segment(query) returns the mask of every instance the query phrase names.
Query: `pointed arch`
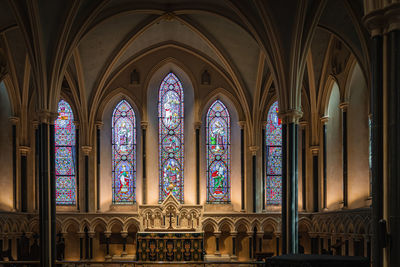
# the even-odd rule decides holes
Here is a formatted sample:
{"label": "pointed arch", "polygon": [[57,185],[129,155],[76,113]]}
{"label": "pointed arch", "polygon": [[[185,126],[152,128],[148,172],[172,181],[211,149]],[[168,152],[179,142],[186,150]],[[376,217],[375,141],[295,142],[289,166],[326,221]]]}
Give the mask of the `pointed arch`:
{"label": "pointed arch", "polygon": [[121,100],[116,106],[113,112],[112,121],[112,176],[113,204],[133,204],[136,200],[135,188],[136,186],[136,115],[131,105],[125,100]]}
{"label": "pointed arch", "polygon": [[161,202],[172,192],[173,196],[177,198],[182,204],[184,199],[184,140],[184,103],[183,88],[181,82],[174,73],[169,72],[163,80],[159,89],[158,109],[159,123],[159,181],[160,185],[159,194],[159,201]]}
{"label": "pointed arch", "polygon": [[76,140],[76,135],[73,112],[69,103],[62,99],[58,102],[58,117],[55,121],[55,163],[56,185],[56,205],[76,205],[76,146],[75,148]]}
{"label": "pointed arch", "polygon": [[221,101],[217,99],[212,104],[208,110],[206,118],[206,136],[207,170],[207,203],[230,203],[230,120],[230,116],[227,108]]}
{"label": "pointed arch", "polygon": [[269,205],[281,205],[281,197],[282,153],[282,130],[281,121],[278,117],[279,110],[278,106],[278,102],[276,100],[271,106],[268,113],[267,121],[265,127],[265,138],[266,142],[264,145],[266,146],[265,153],[266,164],[265,172],[266,182],[265,180],[266,204]]}

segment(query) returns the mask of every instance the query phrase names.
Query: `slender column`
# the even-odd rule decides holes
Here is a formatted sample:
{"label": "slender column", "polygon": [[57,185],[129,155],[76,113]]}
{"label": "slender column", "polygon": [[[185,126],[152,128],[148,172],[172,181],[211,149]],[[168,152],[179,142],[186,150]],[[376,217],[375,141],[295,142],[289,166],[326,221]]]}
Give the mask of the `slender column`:
{"label": "slender column", "polygon": [[83,255],[84,243],[85,233],[79,232],[78,234],[80,242],[79,245],[80,245],[79,249],[80,253],[80,260],[83,260],[84,259]]}
{"label": "slender column", "polygon": [[317,146],[312,146],[311,148],[313,163],[313,212],[318,212],[319,208],[319,167],[318,169],[319,164],[319,160],[318,156],[319,152],[319,147]]}
{"label": "slender column", "polygon": [[400,100],[400,25],[398,25],[400,8],[396,10],[392,10],[393,14],[393,26],[397,27],[388,33],[388,41],[387,56],[389,64],[388,65],[388,101],[389,105],[388,118],[389,122],[388,129],[389,156],[388,157],[388,208],[389,226],[391,239],[390,246],[390,254],[389,258],[390,266],[400,266],[400,193],[400,183],[399,179],[400,175],[400,109]]}
{"label": "slender column", "polygon": [[221,235],[221,232],[214,232],[215,238],[215,245],[216,249],[214,254],[216,255],[220,255],[221,254],[219,250],[220,249],[219,244],[220,239]]}
{"label": "slender column", "polygon": [[76,185],[77,191],[76,189],[77,196],[76,198],[77,210],[80,210],[80,178],[79,171],[80,163],[79,165],[80,160],[79,147],[79,132],[80,134],[79,126],[79,122],[76,121],[74,122],[75,126],[76,138],[75,147],[77,148],[76,151],[76,155],[75,159],[76,165]]}
{"label": "slender column", "polygon": [[258,246],[257,251],[261,253],[263,250],[263,242],[264,232],[262,231],[258,231],[256,235],[257,236]]}
{"label": "slender column", "polygon": [[305,120],[300,122],[301,130],[301,155],[302,171],[301,175],[302,187],[302,210],[305,211],[307,210],[307,192],[306,187],[307,183],[306,178],[307,164],[306,166],[307,161],[306,148],[306,129],[308,124]]}
{"label": "slender column", "polygon": [[123,239],[123,247],[122,256],[126,256],[127,254],[126,248],[127,240],[128,232],[126,231],[121,231],[121,235]]}
{"label": "slender column", "polygon": [[241,177],[241,210],[244,211],[245,209],[245,172],[244,159],[245,161],[244,148],[245,145],[244,140],[244,135],[245,121],[239,121],[240,133],[240,143],[241,147],[240,151]]}
{"label": "slender column", "polygon": [[85,164],[85,212],[89,212],[89,201],[90,197],[89,188],[89,155],[92,149],[92,147],[88,146],[82,146],[82,150],[84,154]]}
{"label": "slender column", "polygon": [[[372,247],[373,245],[372,264],[373,267],[381,267],[383,263],[383,259],[384,235],[381,231],[382,227],[378,222],[383,219],[383,186],[384,182],[383,175],[383,160],[384,156],[383,149],[383,77],[383,40],[382,33],[384,24],[383,21],[383,14],[380,12],[372,12],[363,17],[363,22],[370,32],[372,37],[370,44],[371,86],[370,96],[371,118],[371,155],[372,191]],[[389,108],[389,114],[391,113]]]}
{"label": "slender column", "polygon": [[146,143],[146,134],[148,123],[143,121],[142,123],[141,121],[142,135],[142,171],[143,175],[142,192],[142,198],[143,204],[147,204],[147,165],[146,148],[147,150]]}
{"label": "slender column", "polygon": [[327,127],[328,117],[322,117],[321,120],[322,126],[323,146],[323,204],[322,202],[323,210],[327,210]]}
{"label": "slender column", "polygon": [[279,256],[280,254],[280,236],[278,233],[276,236],[276,255]]}
{"label": "slender column", "polygon": [[99,121],[97,122],[96,123],[96,170],[96,175],[97,173],[96,180],[96,201],[97,211],[101,210],[100,209],[100,181],[101,175],[100,171],[101,157],[101,143],[100,145],[101,137],[101,129],[103,125],[103,123]]}
{"label": "slender column", "polygon": [[348,103],[344,102],[339,105],[339,107],[342,111],[342,154],[343,176],[343,208],[347,208],[348,206],[348,147],[347,126],[347,113]]}
{"label": "slender column", "polygon": [[265,121],[262,125],[262,146],[261,144],[262,150],[262,211],[265,211],[266,207],[266,194],[265,190],[266,184],[266,136],[265,123],[266,125]]}
{"label": "slender column", "polygon": [[201,122],[197,122],[195,125],[196,144],[196,204],[199,205],[200,203],[200,132]]}
{"label": "slender column", "polygon": [[91,232],[88,232],[89,248],[89,259],[93,259],[93,239],[95,236],[95,232],[89,231]]}
{"label": "slender column", "polygon": [[13,205],[14,211],[18,209],[18,201],[17,185],[18,187],[17,178],[17,157],[16,153],[17,145],[17,125],[19,121],[19,118],[15,117],[10,117],[9,120],[12,124],[12,151],[13,181]]}
{"label": "slender column", "polygon": [[247,232],[249,243],[249,259],[253,259],[254,255],[253,257],[253,236],[254,232],[253,231],[249,231]]}
{"label": "slender column", "polygon": [[41,266],[53,266],[56,257],[55,215],[55,164],[54,153],[50,153],[54,151],[54,120],[58,117],[58,113],[52,113],[48,111],[41,111],[39,114],[41,121],[39,128],[39,175],[39,214],[40,236],[40,250]]}
{"label": "slender column", "polygon": [[235,260],[237,259],[237,251],[236,253],[237,246],[236,241],[237,243],[237,234],[239,234],[235,231],[233,232],[230,233],[230,234],[232,238],[232,256],[231,258]]}
{"label": "slender column", "polygon": [[20,146],[19,148],[21,159],[20,157],[21,185],[21,194],[20,192],[21,200],[21,212],[27,212],[28,210],[28,199],[27,176],[27,160],[28,154],[30,151],[30,147],[24,146]]}
{"label": "slender column", "polygon": [[35,136],[35,167],[34,182],[34,186],[33,190],[35,198],[34,209],[36,212],[39,208],[39,160],[40,141],[39,130],[39,122],[34,120],[33,125]]}
{"label": "slender column", "polygon": [[286,161],[287,155],[287,124],[282,124],[282,182],[281,197],[282,201],[281,208],[282,212],[281,213],[282,218],[281,221],[281,229],[282,249],[282,254],[287,254],[287,220],[288,220],[287,215],[287,159]]}
{"label": "slender column", "polygon": [[109,247],[110,243],[111,231],[105,231],[104,233],[106,240],[106,252],[105,259],[106,261],[111,260],[112,256],[111,258]]}
{"label": "slender column", "polygon": [[253,213],[255,213],[257,212],[256,207],[257,209],[257,202],[256,204],[257,196],[257,163],[256,165],[257,160],[256,155],[259,147],[257,146],[251,146],[249,148],[252,154],[252,192],[253,200],[252,198],[253,206]]}

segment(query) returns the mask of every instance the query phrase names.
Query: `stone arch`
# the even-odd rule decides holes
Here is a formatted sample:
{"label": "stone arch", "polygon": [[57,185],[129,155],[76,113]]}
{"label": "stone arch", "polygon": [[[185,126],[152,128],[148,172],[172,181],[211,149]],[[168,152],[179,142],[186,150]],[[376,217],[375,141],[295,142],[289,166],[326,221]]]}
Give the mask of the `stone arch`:
{"label": "stone arch", "polygon": [[250,223],[248,219],[246,218],[243,218],[239,219],[239,220],[235,222],[235,231],[238,232],[239,232],[240,228],[242,228],[246,230],[246,232],[251,232],[252,230],[250,228]]}
{"label": "stone arch", "polygon": [[272,228],[274,233],[280,232],[279,231],[279,223],[276,219],[272,218],[268,218],[264,220],[261,225],[262,225],[262,229],[264,232],[266,228],[267,229],[270,225]]}
{"label": "stone arch", "polygon": [[220,231],[220,232],[226,227],[228,228],[230,232],[234,231],[235,228],[234,223],[230,218],[225,218],[221,220],[218,224],[218,231]]}
{"label": "stone arch", "polygon": [[207,219],[203,221],[202,226],[203,231],[205,232],[209,229],[212,229],[214,233],[215,232],[220,228],[218,228],[218,224],[212,219],[211,218],[207,218]]}
{"label": "stone arch", "polygon": [[129,218],[124,224],[123,231],[128,231],[128,229],[132,226],[134,226],[138,232],[140,229],[140,223],[137,219],[133,218]]}
{"label": "stone arch", "polygon": [[112,231],[112,230],[115,226],[119,226],[121,230],[121,232],[124,228],[124,222],[119,218],[114,218],[110,221],[109,222],[107,226],[107,231],[113,232]]}

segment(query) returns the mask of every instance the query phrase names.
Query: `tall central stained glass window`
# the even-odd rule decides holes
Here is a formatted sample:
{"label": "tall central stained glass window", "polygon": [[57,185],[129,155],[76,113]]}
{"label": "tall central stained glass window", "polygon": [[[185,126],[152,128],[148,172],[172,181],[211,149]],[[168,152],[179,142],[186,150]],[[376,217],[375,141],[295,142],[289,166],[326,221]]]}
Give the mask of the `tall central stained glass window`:
{"label": "tall central stained glass window", "polygon": [[114,110],[112,120],[112,164],[113,182],[112,186],[113,194],[113,204],[133,204],[136,199],[135,193],[136,179],[136,120],[134,111],[131,106],[125,99],[118,103],[118,104]]}
{"label": "tall central stained glass window", "polygon": [[184,102],[183,89],[181,83],[174,73],[170,72],[163,80],[159,89],[158,111],[159,119],[159,177],[160,181],[159,200],[161,203],[171,192],[182,204],[184,199],[183,187],[184,185],[184,179],[183,175],[184,171]]}
{"label": "tall central stained glass window", "polygon": [[208,178],[207,181],[207,203],[230,203],[230,118],[228,110],[220,100],[216,100],[210,107],[207,113],[206,122],[206,132],[207,166],[208,166],[207,173]]}
{"label": "tall central stained glass window", "polygon": [[265,184],[266,192],[266,205],[280,205],[281,203],[282,162],[282,130],[281,121],[278,117],[278,102],[276,101],[269,109],[265,132],[266,132],[266,171],[266,186]]}
{"label": "tall central stained glass window", "polygon": [[76,205],[76,172],[75,135],[75,129],[73,112],[70,105],[64,100],[60,100],[58,104],[58,111],[59,115],[55,122],[55,162],[56,184],[56,205]]}

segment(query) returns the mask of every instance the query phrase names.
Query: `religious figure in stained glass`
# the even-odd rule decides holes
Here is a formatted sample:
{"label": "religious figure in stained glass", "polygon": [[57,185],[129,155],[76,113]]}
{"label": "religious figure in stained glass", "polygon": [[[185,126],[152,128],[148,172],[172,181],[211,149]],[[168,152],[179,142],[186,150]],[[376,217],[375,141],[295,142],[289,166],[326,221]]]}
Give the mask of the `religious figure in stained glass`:
{"label": "religious figure in stained glass", "polygon": [[159,200],[162,201],[172,192],[173,196],[177,198],[179,202],[183,202],[183,188],[184,182],[183,177],[184,155],[184,111],[183,106],[184,102],[183,93],[183,89],[181,83],[174,73],[169,73],[164,79],[161,84],[159,91],[158,111],[159,113],[159,162],[160,184]]}
{"label": "religious figure in stained glass", "polygon": [[113,189],[113,204],[132,204],[135,202],[136,168],[136,120],[134,111],[131,106],[126,100],[121,100],[114,110],[112,120],[112,155]]}
{"label": "religious figure in stained glass", "polygon": [[58,117],[55,121],[55,162],[56,184],[56,205],[76,205],[76,191],[75,160],[75,129],[73,113],[70,105],[64,100],[60,100],[58,104]]}
{"label": "religious figure in stained glass", "polygon": [[278,117],[278,102],[276,101],[269,109],[266,126],[266,145],[266,186],[265,184],[266,192],[266,205],[280,205],[281,201],[282,159],[282,130],[281,121]]}
{"label": "religious figure in stained glass", "polygon": [[206,122],[206,131],[207,169],[207,203],[230,203],[230,118],[228,110],[220,100],[216,100],[210,107],[207,113]]}

